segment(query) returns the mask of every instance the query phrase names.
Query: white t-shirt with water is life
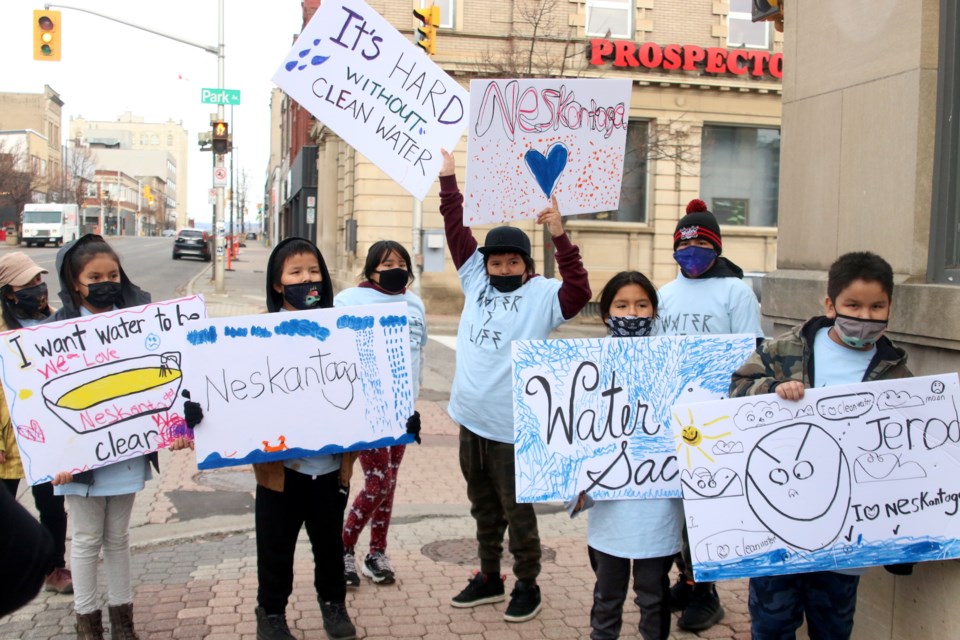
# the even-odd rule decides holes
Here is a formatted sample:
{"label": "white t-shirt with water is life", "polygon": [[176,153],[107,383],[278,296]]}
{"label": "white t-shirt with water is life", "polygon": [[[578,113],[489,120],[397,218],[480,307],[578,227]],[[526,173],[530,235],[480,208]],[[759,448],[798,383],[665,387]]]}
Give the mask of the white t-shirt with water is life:
{"label": "white t-shirt with water is life", "polygon": [[514,444],[512,360],[511,345],[512,340],[544,339],[565,321],[558,297],[561,281],[536,275],[512,293],[502,293],[490,285],[482,254],[477,250],[460,268],[458,274],[465,297],[457,338],[456,369],[448,409],[451,418],[479,436],[503,443]]}

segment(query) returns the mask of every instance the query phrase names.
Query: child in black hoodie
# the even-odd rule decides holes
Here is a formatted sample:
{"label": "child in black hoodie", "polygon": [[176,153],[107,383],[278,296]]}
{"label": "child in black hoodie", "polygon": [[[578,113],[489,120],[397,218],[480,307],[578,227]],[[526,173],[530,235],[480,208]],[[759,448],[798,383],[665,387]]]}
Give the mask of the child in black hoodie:
{"label": "child in black hoodie", "polygon": [[[294,552],[301,527],[306,526],[314,557],[314,579],[326,634],[333,639],[355,638],[356,631],[345,606],[346,589],[344,578],[343,547],[341,535],[346,496],[340,491],[341,455],[321,455],[253,465],[257,482],[255,511],[258,575],[257,639],[266,640],[292,640],[285,616],[285,609],[293,587]],[[276,312],[326,308],[333,307],[333,291],[328,271],[322,256],[315,244],[302,238],[290,238],[279,243],[272,252],[267,264],[266,303],[269,312]]]}

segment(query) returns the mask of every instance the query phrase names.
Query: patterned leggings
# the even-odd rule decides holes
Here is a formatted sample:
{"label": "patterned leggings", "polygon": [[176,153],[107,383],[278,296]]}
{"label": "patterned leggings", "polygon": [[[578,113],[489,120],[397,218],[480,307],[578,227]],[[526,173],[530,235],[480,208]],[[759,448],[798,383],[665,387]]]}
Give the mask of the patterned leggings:
{"label": "patterned leggings", "polygon": [[364,486],[354,501],[344,525],[342,537],[345,551],[353,549],[362,530],[369,520],[371,525],[370,552],[386,552],[387,537],[395,492],[398,470],[405,451],[405,445],[394,446],[362,451],[359,458],[365,477]]}

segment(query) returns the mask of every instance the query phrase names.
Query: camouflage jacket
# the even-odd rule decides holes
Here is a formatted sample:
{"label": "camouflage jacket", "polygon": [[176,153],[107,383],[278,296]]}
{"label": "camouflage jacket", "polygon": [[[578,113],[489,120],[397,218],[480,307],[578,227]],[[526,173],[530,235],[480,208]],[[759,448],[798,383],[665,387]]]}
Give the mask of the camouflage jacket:
{"label": "camouflage jacket", "polygon": [[[817,316],[777,337],[765,340],[742,366],[733,374],[729,392],[730,397],[737,397],[773,393],[777,385],[788,380],[800,380],[806,389],[813,387],[815,382],[813,347],[814,339],[819,329],[832,326],[834,321],[824,316]],[[913,377],[906,365],[907,355],[883,335],[877,343],[877,352],[870,364],[862,381]]]}

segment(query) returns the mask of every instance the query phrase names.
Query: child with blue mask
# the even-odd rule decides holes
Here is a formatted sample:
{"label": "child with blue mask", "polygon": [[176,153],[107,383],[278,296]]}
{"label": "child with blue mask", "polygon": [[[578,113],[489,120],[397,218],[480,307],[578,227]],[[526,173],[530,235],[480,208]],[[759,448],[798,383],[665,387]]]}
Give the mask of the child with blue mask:
{"label": "child with blue mask", "polygon": [[[657,331],[663,335],[748,334],[756,336],[759,342],[763,338],[758,301],[751,288],[742,281],[743,270],[722,255],[723,243],[719,224],[702,200],[694,199],[687,205],[686,214],[679,220],[674,233],[674,258],[680,267],[680,274],[660,290],[661,302]],[[681,575],[671,594],[672,606],[682,612],[677,626],[688,631],[701,631],[711,627],[723,618],[724,613],[713,583],[694,583],[689,562],[689,549],[685,543],[682,554],[676,556]]]}
{"label": "child with blue mask", "polygon": [[[589,507],[588,532],[588,556],[596,577],[590,616],[591,640],[613,640],[620,637],[623,609],[632,573],[635,600],[641,611],[639,629],[642,640],[665,640],[669,637],[671,620],[669,572],[675,554],[680,550],[683,513],[680,499],[610,500],[594,502],[582,491],[571,515]],[[657,315],[658,294],[647,276],[635,271],[617,273],[605,286],[599,299],[600,313],[613,338],[637,338],[650,335],[653,321]]]}

